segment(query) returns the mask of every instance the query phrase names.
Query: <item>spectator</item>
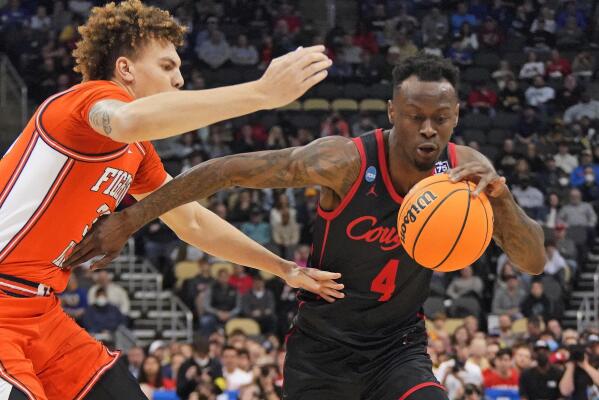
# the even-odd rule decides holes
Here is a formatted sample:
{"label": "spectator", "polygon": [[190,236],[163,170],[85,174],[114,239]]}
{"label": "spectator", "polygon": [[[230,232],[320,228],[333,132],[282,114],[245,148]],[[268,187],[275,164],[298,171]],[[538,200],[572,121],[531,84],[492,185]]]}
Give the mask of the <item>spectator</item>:
{"label": "spectator", "polygon": [[496,160],[495,164],[502,175],[510,177],[513,173],[517,160],[518,155],[515,150],[514,140],[510,139],[503,140],[504,141],[502,150]]}
{"label": "spectator", "polygon": [[587,18],[583,10],[576,8],[576,1],[567,1],[563,10],[557,15],[556,20],[558,27],[565,27],[566,23],[569,18],[573,18],[577,25],[581,30],[585,30],[587,26]]}
{"label": "spectator", "polygon": [[539,214],[538,222],[544,227],[551,229],[556,228],[558,223],[558,214],[561,206],[560,203],[560,199],[556,192],[551,192],[547,197],[547,204]]}
{"label": "spectator", "polygon": [[529,346],[525,344],[520,344],[512,347],[513,355],[514,365],[517,370],[521,376],[523,372],[533,366],[532,354]]}
{"label": "spectator", "polygon": [[164,276],[164,287],[170,287],[175,283],[174,270],[174,264],[171,255],[178,246],[179,242],[177,236],[162,220],[158,219],[153,221],[142,229],[143,241],[143,245],[145,256],[151,264],[155,266]]}
{"label": "spectator", "polygon": [[542,317],[545,321],[550,319],[552,316],[552,305],[550,300],[544,293],[544,287],[542,281],[533,281],[529,295],[525,298],[521,305],[521,309],[524,316],[530,319],[532,317]]}
{"label": "spectator", "polygon": [[480,82],[471,90],[468,96],[468,104],[471,109],[476,112],[482,112],[488,115],[493,116],[495,115],[495,109],[497,102],[497,94],[491,89],[487,86],[485,82]]}
{"label": "spectator", "polygon": [[538,116],[534,108],[530,107],[525,107],[517,127],[516,128],[516,138],[519,142],[527,144],[532,142],[537,139],[539,135],[545,131],[544,125]]}
{"label": "spectator", "polygon": [[491,365],[486,357],[487,342],[483,334],[483,337],[474,337],[471,342],[470,345],[468,362],[478,366],[481,371],[488,369]]}
{"label": "spectator", "polygon": [[524,5],[518,5],[516,8],[516,12],[514,17],[511,22],[511,32],[516,34],[517,36],[524,37],[529,33],[530,27],[532,20]]}
{"label": "spectator", "polygon": [[381,74],[379,65],[374,60],[371,54],[367,52],[361,52],[361,61],[356,67],[354,71],[354,76],[365,84],[371,84],[378,83],[380,80]]}
{"label": "spectator", "polygon": [[[510,348],[503,348],[498,351],[493,361],[493,368],[490,368],[483,371],[483,385],[485,390],[496,389],[508,390],[514,394],[514,398],[518,398],[519,374],[517,369],[513,367],[512,352]],[[501,395],[508,395],[506,393]]]}
{"label": "spectator", "polygon": [[546,113],[547,109],[547,105],[555,98],[555,90],[551,87],[546,84],[544,78],[538,74],[533,80],[533,85],[528,88],[525,92],[525,96],[527,101],[527,104],[540,110]]}
{"label": "spectator", "polygon": [[252,288],[250,292],[243,296],[242,301],[242,311],[244,315],[257,321],[260,326],[262,334],[266,335],[274,332],[276,324],[275,313],[275,302],[273,293],[269,290],[265,288],[265,283],[262,277],[258,274],[254,279]]}
{"label": "spectator", "polygon": [[572,271],[572,275],[574,276],[578,265],[578,260],[579,254],[575,242],[571,238],[567,237],[566,232],[567,232],[566,227],[563,223],[559,223],[555,225],[553,236],[555,243],[555,245],[560,254],[564,257],[568,265]]}
{"label": "spectator", "polygon": [[495,49],[500,46],[503,40],[502,34],[500,30],[496,20],[491,16],[487,16],[484,21],[479,33],[480,41],[482,44],[482,46],[488,49]]}
{"label": "spectator", "polygon": [[520,305],[526,297],[526,294],[517,276],[513,273],[502,277],[504,283],[497,286],[494,292],[492,304],[492,312],[495,314],[506,314],[514,319],[522,318],[522,313],[520,309]]}
{"label": "spectator", "polygon": [[399,51],[399,61],[404,60],[408,58],[417,54],[419,50],[409,37],[405,29],[402,29],[396,32],[395,39],[395,44],[391,47],[396,47]]}
{"label": "spectator", "polygon": [[231,47],[230,56],[231,62],[235,65],[248,66],[252,66],[258,64],[258,53],[256,49],[253,45],[249,43],[246,35],[240,34],[237,39],[237,42],[235,46]]}
{"label": "spectator", "polygon": [[114,333],[120,325],[124,323],[125,319],[123,315],[115,305],[109,303],[107,294],[104,288],[99,287],[95,292],[95,302],[89,307],[88,307],[82,319],[82,326],[91,333]]}
{"label": "spectator", "polygon": [[300,227],[292,216],[294,209],[285,208],[281,210],[281,221],[271,224],[273,241],[279,248],[279,253],[285,258],[290,258],[299,242],[300,236]]}
{"label": "spectator", "polygon": [[214,31],[210,33],[208,40],[206,40],[196,49],[198,58],[211,68],[216,69],[224,65],[229,61],[231,54],[231,49],[222,32],[218,31]]}
{"label": "spectator", "polygon": [[562,376],[561,370],[549,363],[549,347],[545,341],[537,341],[534,346],[535,352],[535,358],[537,362],[537,366],[525,370],[521,373],[519,385],[520,398],[524,400],[546,399],[549,400],[558,400],[561,395],[558,386]]}
{"label": "spectator", "polygon": [[207,290],[205,296],[205,302],[204,312],[200,317],[200,323],[201,331],[206,334],[212,333],[219,327],[223,325],[229,320],[237,316],[241,310],[241,297],[235,288],[228,284],[229,278],[229,272],[224,268],[218,271],[217,279]]}
{"label": "spectator", "polygon": [[455,347],[455,357],[441,364],[435,374],[438,381],[447,388],[448,395],[450,399],[457,399],[466,384],[472,384],[478,386],[482,385],[482,373],[480,369],[477,365],[467,361],[469,354],[469,347],[466,346],[462,347]]}
{"label": "spectator", "polygon": [[464,23],[467,23],[472,26],[477,26],[478,22],[474,14],[469,14],[467,6],[465,2],[458,3],[456,12],[451,15],[451,25],[453,33],[456,34],[461,28]]}
{"label": "spectator", "polygon": [[363,51],[361,47],[355,45],[353,42],[352,36],[348,34],[343,36],[343,41],[341,45],[339,50],[336,55],[337,57],[336,61],[342,61],[353,66],[360,64],[362,60],[361,57]]}
{"label": "spectator", "polygon": [[466,22],[459,28],[459,33],[455,38],[460,41],[460,46],[461,50],[469,51],[470,52],[474,52],[479,49],[479,44],[478,39],[476,33],[472,31],[471,25]]}
{"label": "spectator", "polygon": [[266,144],[266,150],[274,150],[287,148],[288,146],[287,140],[281,127],[277,125],[272,126],[269,132]]}
{"label": "spectator", "polygon": [[575,56],[572,65],[572,71],[574,75],[578,78],[589,81],[593,74],[595,61],[593,55],[587,51],[583,51]]}
{"label": "spectator", "polygon": [[50,29],[52,22],[50,18],[47,14],[47,10],[45,6],[40,5],[37,7],[36,14],[30,19],[30,25],[31,29],[41,31],[46,31]]}
{"label": "spectator", "polygon": [[545,66],[543,62],[537,60],[537,56],[536,53],[532,51],[528,53],[528,59],[526,63],[522,67],[519,74],[519,79],[531,79],[537,76],[545,76]]}
{"label": "spectator", "polygon": [[553,156],[556,162],[556,166],[568,174],[571,174],[574,169],[578,166],[578,162],[577,158],[573,155],[569,153],[569,145],[565,142],[560,142],[558,149],[558,153]]}
{"label": "spectator", "polygon": [[551,240],[547,240],[545,244],[546,257],[547,261],[544,267],[544,272],[557,278],[561,281],[563,281],[564,270],[567,268],[567,264],[565,260],[557,248],[555,241]]}
{"label": "spectator", "polygon": [[569,108],[578,103],[581,97],[582,93],[582,89],[578,82],[577,78],[572,74],[565,76],[564,82],[561,89],[559,89],[557,97],[555,102],[557,106],[559,111],[564,111]]}
{"label": "spectator", "polygon": [[576,22],[576,19],[572,17],[568,17],[566,20],[565,26],[560,27],[557,32],[557,37],[556,44],[558,48],[563,49],[580,48],[583,43],[585,39],[583,31],[579,28]]}
{"label": "spectator", "polygon": [[433,7],[424,17],[422,21],[422,40],[425,45],[429,44],[431,41],[436,42],[444,41],[449,31],[449,24],[447,16],[441,13],[440,9],[437,7]]}
{"label": "spectator", "polygon": [[198,304],[203,304],[203,299],[199,298],[214,281],[211,274],[211,267],[206,256],[198,260],[199,271],[197,275],[191,278],[184,280],[181,287],[180,296],[187,306],[196,312],[196,314],[200,314],[201,310],[196,309]]}
{"label": "spectator", "polygon": [[231,209],[228,220],[235,224],[241,224],[247,222],[249,223],[251,210],[256,207],[254,201],[253,203],[252,194],[250,190],[244,189],[239,194],[236,200]]}
{"label": "spectator", "polygon": [[138,381],[141,385],[143,391],[147,393],[147,389],[144,386],[151,389],[151,391],[158,389],[172,390],[175,389],[175,384],[173,380],[163,376],[160,361],[156,356],[148,355],[143,361],[139,375]]}
{"label": "spectator", "polygon": [[447,53],[447,57],[451,59],[452,62],[460,67],[465,67],[471,65],[473,62],[473,55],[471,51],[461,49],[461,42],[458,40],[454,40],[450,48]]}
{"label": "spectator", "polygon": [[239,363],[239,356],[238,351],[235,347],[225,346],[222,351],[222,363],[223,367],[222,370],[226,383],[226,389],[231,391],[238,390],[243,386],[251,383],[254,378],[252,373],[243,371],[238,367]]}
{"label": "spectator", "polygon": [[456,299],[467,296],[473,296],[478,299],[482,298],[483,282],[478,276],[474,275],[471,267],[467,267],[459,271],[460,275],[452,280],[447,289],[447,295],[452,298]]}
{"label": "spectator", "polygon": [[363,21],[358,21],[356,31],[353,37],[353,44],[363,49],[362,55],[367,52],[369,55],[378,54],[379,52],[379,48],[374,34],[368,27],[367,23]]}
{"label": "spectator", "polygon": [[533,186],[529,175],[522,175],[518,177],[517,183],[513,185],[512,192],[518,203],[529,216],[534,219],[537,219],[541,213],[544,202],[544,195],[539,189]]}
{"label": "spectator", "polygon": [[330,136],[340,136],[351,137],[349,125],[345,119],[340,115],[336,111],[324,120],[321,126],[321,137]]}
{"label": "spectator", "polygon": [[228,284],[233,287],[238,291],[239,295],[243,296],[247,294],[251,290],[253,283],[254,278],[247,273],[247,268],[238,264],[233,264],[233,272],[228,281]]}
{"label": "spectator", "polygon": [[505,60],[501,60],[498,69],[492,73],[492,77],[496,82],[500,90],[504,90],[506,87],[509,81],[515,80],[515,75],[510,65],[509,61]]}
{"label": "spectator", "polygon": [[588,203],[582,201],[582,195],[579,189],[574,188],[570,190],[569,203],[563,206],[558,215],[558,219],[570,227],[586,227],[589,229],[593,229],[597,222],[597,216],[592,206]]}
{"label": "spectator", "polygon": [[99,296],[98,290],[102,289],[108,301],[108,303],[117,307],[123,315],[127,315],[130,309],[130,301],[127,292],[119,285],[113,282],[111,276],[107,270],[98,270],[94,272],[94,277],[96,284],[89,289],[87,301],[90,306],[96,303]]}
{"label": "spectator", "polygon": [[189,398],[189,395],[193,392],[197,385],[206,377],[208,381],[212,381],[222,376],[222,367],[220,361],[216,358],[210,357],[209,352],[209,344],[207,339],[203,337],[199,337],[194,340],[192,357],[185,360],[179,369],[177,376],[177,395],[184,400]]}
{"label": "spectator", "polygon": [[255,241],[262,245],[269,245],[271,242],[271,232],[270,225],[266,222],[263,221],[264,216],[262,211],[257,207],[253,207],[250,212],[250,221],[242,224],[240,230]]}
{"label": "spectator", "polygon": [[143,362],[145,357],[145,353],[142,347],[136,346],[130,348],[127,352],[127,359],[126,359],[129,372],[133,375],[133,377],[137,380],[140,374],[141,368]]}
{"label": "spectator", "polygon": [[570,75],[571,71],[571,65],[567,58],[561,57],[558,50],[555,49],[551,51],[551,59],[547,62],[547,66],[546,70],[549,77],[555,79],[562,79],[566,76]]}
{"label": "spectator", "polygon": [[506,86],[500,93],[501,105],[503,109],[510,112],[519,113],[523,108],[525,99],[522,90],[518,86],[518,82],[513,79],[509,79],[506,84]]}
{"label": "spectator", "polygon": [[580,101],[576,104],[570,107],[565,111],[564,116],[564,122],[568,124],[579,121],[582,117],[587,117],[592,120],[596,120],[599,119],[599,101],[595,100],[591,98],[589,92],[585,92],[581,94]]}
{"label": "spectator", "polygon": [[577,167],[572,170],[571,175],[570,182],[572,186],[578,188],[583,186],[587,181],[593,183],[597,183],[597,176],[599,176],[599,165],[593,162],[593,155],[590,149],[585,149],[581,151],[580,159],[580,163]]}
{"label": "spectator", "polygon": [[499,341],[503,349],[504,348],[510,348],[515,345],[518,340],[520,340],[520,335],[515,333],[513,329],[512,317],[508,314],[503,314],[498,317],[499,329]]}
{"label": "spectator", "polygon": [[59,296],[63,310],[74,319],[77,323],[82,324],[82,318],[88,305],[87,298],[87,291],[83,288],[79,287],[77,278],[75,274],[71,274],[65,291],[60,294]]}
{"label": "spectator", "polygon": [[553,21],[540,16],[537,20],[537,25],[534,31],[532,30],[528,37],[527,43],[529,50],[540,52],[549,52],[551,48],[553,48],[555,44],[555,34],[553,30]]}
{"label": "spectator", "polygon": [[597,183],[597,176],[593,167],[594,166],[586,166],[584,170],[584,182],[580,189],[582,193],[584,201],[590,203],[595,203],[599,198],[599,187]]}
{"label": "spectator", "polygon": [[553,14],[552,10],[547,7],[542,7],[539,14],[536,19],[534,19],[531,25],[530,32],[532,33],[536,32],[540,30],[544,30],[552,34],[556,32],[557,26],[553,18]]}
{"label": "spectator", "polygon": [[[583,346],[579,345],[569,347],[570,358],[566,363],[564,373],[559,383],[559,387],[560,391],[563,396],[569,396],[573,399],[586,399],[590,400],[596,398],[597,392],[599,385],[599,370],[589,362],[590,357]],[[590,393],[593,391],[594,395]]]}

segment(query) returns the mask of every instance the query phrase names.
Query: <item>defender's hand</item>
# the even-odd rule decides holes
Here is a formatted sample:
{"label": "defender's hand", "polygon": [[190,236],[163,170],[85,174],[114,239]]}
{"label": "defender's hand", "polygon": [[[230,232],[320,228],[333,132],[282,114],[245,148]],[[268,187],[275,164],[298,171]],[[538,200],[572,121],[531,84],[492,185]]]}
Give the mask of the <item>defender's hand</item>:
{"label": "defender's hand", "polygon": [[294,288],[301,288],[316,294],[329,302],[333,302],[337,299],[346,297],[340,290],[344,288],[343,284],[336,283],[333,279],[339,279],[342,274],[319,270],[314,268],[300,267],[292,263],[292,265],[286,274],[282,277],[288,285]]}
{"label": "defender's hand", "polygon": [[280,57],[276,58],[272,61],[263,75],[256,83],[256,87],[264,100],[266,109],[281,107],[286,105],[300,97],[309,89],[324,79],[327,75],[327,69],[332,65],[332,61],[324,54],[325,47],[320,45],[305,48],[301,48]]}
{"label": "defender's hand", "polygon": [[497,198],[507,193],[509,190],[507,186],[505,177],[499,176],[494,169],[481,162],[473,161],[449,170],[449,178],[454,182],[465,180],[472,181],[478,185],[473,193],[474,196],[477,196],[484,191],[489,197]]}
{"label": "defender's hand", "polygon": [[79,265],[97,256],[102,257],[91,264],[91,270],[102,268],[108,265],[112,260],[118,256],[126,243],[130,235],[134,233],[129,226],[123,214],[121,212],[102,216],[93,225],[91,229],[79,244],[77,244],[63,265],[66,268],[71,268]]}

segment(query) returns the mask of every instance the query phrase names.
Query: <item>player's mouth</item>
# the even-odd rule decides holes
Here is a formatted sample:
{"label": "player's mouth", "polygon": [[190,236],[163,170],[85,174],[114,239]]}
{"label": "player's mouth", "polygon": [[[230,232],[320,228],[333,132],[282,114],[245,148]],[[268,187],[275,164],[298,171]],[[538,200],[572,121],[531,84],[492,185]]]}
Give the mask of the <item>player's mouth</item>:
{"label": "player's mouth", "polygon": [[416,150],[419,156],[426,158],[428,158],[432,157],[436,154],[437,150],[437,146],[433,143],[427,142],[429,143],[424,143],[419,145]]}

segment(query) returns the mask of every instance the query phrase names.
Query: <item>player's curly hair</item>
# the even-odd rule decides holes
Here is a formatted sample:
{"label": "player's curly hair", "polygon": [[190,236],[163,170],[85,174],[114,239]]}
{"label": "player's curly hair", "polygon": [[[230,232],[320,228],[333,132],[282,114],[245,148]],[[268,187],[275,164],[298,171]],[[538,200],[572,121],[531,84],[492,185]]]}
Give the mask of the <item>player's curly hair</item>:
{"label": "player's curly hair", "polygon": [[401,83],[414,74],[419,80],[431,82],[446,80],[453,86],[457,93],[459,82],[459,69],[448,59],[437,56],[420,53],[414,56],[407,58],[396,65],[393,71],[393,80],[394,88],[398,88]]}
{"label": "player's curly hair", "polygon": [[117,5],[113,2],[109,3],[102,7],[94,7],[86,24],[78,28],[81,38],[77,43],[73,53],[76,63],[74,70],[82,74],[84,81],[93,80],[108,80],[112,78],[116,61],[120,56],[135,57],[135,52],[150,39],[166,40],[173,43],[177,47],[182,45],[186,28],[178,24],[168,12],[152,6],[146,6],[139,0],[126,0]]}

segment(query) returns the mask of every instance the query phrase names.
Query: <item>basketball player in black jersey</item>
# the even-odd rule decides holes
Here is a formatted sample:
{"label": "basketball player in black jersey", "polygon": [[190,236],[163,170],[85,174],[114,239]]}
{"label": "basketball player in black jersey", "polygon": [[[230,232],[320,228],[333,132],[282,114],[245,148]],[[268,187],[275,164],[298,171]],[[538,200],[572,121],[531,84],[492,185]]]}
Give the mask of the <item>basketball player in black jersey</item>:
{"label": "basketball player in black jersey", "polygon": [[421,267],[408,257],[397,238],[396,219],[402,198],[414,184],[432,174],[449,171],[453,180],[468,179],[478,183],[475,195],[483,191],[489,196],[495,215],[494,239],[516,265],[530,274],[541,274],[545,262],[542,229],[517,206],[505,183],[485,157],[471,148],[448,143],[458,120],[458,70],[447,60],[432,56],[420,55],[406,60],[395,68],[393,97],[388,106],[389,119],[394,127],[389,131],[377,130],[353,139],[327,136],[302,147],[235,155],[205,162],[178,177],[139,203],[100,222],[77,248],[69,263],[76,264],[95,255],[106,254],[96,265],[102,266],[118,254],[128,236],[149,221],[179,205],[206,197],[221,189],[236,186],[255,188],[280,188],[320,185],[321,193],[310,265],[342,274],[345,298],[335,301],[336,293],[320,297],[301,291],[299,311],[287,343],[288,351],[285,366],[284,399],[349,400],[448,399],[444,389],[434,378],[426,351],[427,337],[420,308],[427,297],[432,271]]}

